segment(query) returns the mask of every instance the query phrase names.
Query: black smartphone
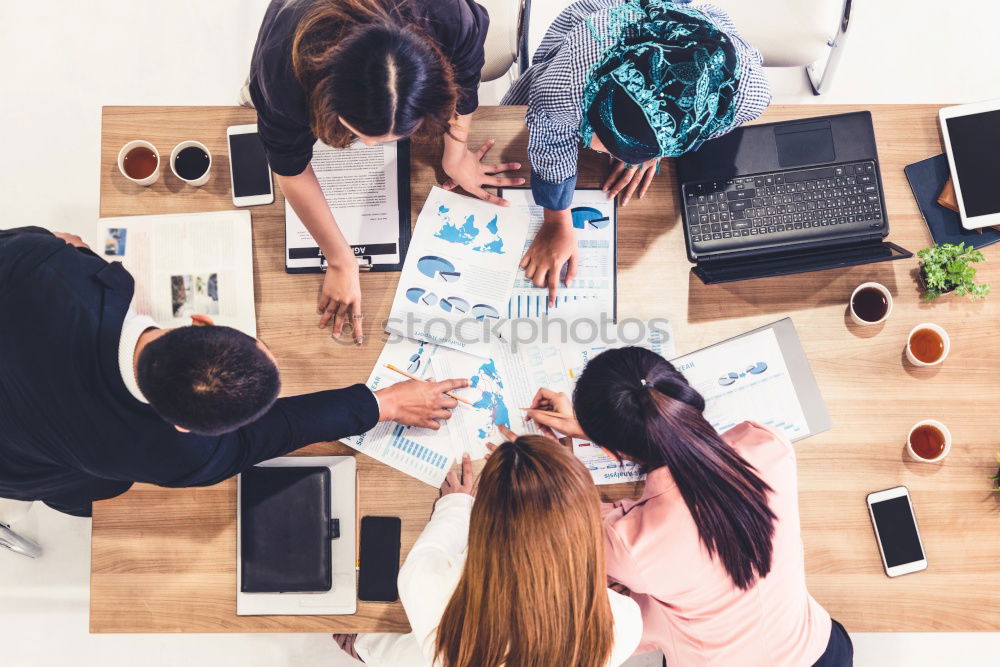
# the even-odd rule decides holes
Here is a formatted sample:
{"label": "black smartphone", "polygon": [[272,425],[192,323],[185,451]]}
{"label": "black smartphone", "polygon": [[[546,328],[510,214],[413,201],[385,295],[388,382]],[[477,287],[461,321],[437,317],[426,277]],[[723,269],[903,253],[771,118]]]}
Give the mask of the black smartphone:
{"label": "black smartphone", "polygon": [[393,602],[398,599],[397,582],[401,543],[401,519],[397,517],[366,516],[361,518],[360,537],[360,567],[358,583],[358,598],[364,601],[385,602]]}

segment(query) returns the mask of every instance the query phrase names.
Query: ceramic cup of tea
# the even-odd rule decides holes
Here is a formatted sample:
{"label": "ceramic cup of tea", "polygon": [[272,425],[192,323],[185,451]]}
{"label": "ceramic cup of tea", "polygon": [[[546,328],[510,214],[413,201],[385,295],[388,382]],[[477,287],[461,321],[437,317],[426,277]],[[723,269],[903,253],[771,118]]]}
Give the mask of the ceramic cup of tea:
{"label": "ceramic cup of tea", "polygon": [[171,152],[170,161],[170,169],[177,178],[192,186],[201,186],[208,182],[210,174],[210,169],[212,161],[211,154],[205,145],[198,141],[188,140],[177,144]]}
{"label": "ceramic cup of tea", "polygon": [[917,462],[937,462],[943,460],[951,450],[952,438],[950,432],[944,424],[935,420],[924,420],[917,423],[911,428],[907,438],[906,449],[910,457]]}
{"label": "ceramic cup of tea", "polygon": [[150,186],[158,180],[160,172],[160,156],[154,145],[147,141],[141,140],[133,140],[123,146],[118,155],[117,165],[122,175],[130,181],[142,186]]}
{"label": "ceramic cup of tea", "polygon": [[882,323],[890,316],[893,304],[892,295],[886,287],[876,282],[866,282],[856,287],[851,296],[849,307],[851,318],[858,325],[870,325]]}
{"label": "ceramic cup of tea", "polygon": [[932,366],[942,363],[950,352],[950,339],[946,331],[938,325],[933,323],[922,323],[914,327],[909,334],[906,350],[906,356],[911,363],[917,366]]}

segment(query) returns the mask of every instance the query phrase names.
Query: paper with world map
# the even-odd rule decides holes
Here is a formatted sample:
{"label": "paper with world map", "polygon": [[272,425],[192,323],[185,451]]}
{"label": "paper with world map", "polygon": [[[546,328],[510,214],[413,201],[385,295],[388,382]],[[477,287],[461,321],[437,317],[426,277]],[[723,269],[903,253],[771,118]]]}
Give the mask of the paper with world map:
{"label": "paper with world map", "polygon": [[502,207],[434,187],[417,220],[392,306],[386,330],[406,337],[486,357],[490,354],[488,330],[505,314],[528,231],[528,217],[525,211]]}

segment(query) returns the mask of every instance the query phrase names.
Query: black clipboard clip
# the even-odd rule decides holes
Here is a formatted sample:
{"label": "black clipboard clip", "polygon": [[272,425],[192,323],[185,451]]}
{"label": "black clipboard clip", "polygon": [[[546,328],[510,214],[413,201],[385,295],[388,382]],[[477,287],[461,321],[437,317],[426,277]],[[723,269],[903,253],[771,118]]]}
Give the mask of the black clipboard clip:
{"label": "black clipboard clip", "polygon": [[[357,256],[359,271],[372,271],[373,267],[373,261],[371,256]],[[320,269],[324,272],[328,269],[328,264],[327,259],[321,250],[319,253],[320,265]]]}

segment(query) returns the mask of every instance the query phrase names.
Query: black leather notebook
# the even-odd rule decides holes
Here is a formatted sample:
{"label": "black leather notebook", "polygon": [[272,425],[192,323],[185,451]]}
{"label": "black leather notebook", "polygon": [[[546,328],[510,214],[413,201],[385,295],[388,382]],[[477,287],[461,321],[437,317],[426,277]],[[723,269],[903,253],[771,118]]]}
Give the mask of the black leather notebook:
{"label": "black leather notebook", "polygon": [[241,474],[240,489],[240,505],[241,589],[243,593],[312,592],[326,592],[332,588],[332,557],[330,540],[339,536],[337,522],[331,519],[331,475],[328,467],[253,467]]}
{"label": "black leather notebook", "polygon": [[946,154],[941,154],[907,166],[904,170],[919,208],[935,243],[942,244],[946,243],[957,244],[964,242],[975,247],[982,247],[1000,241],[1000,231],[990,228],[984,228],[980,231],[964,229],[959,214],[937,203],[937,199],[951,174]]}

